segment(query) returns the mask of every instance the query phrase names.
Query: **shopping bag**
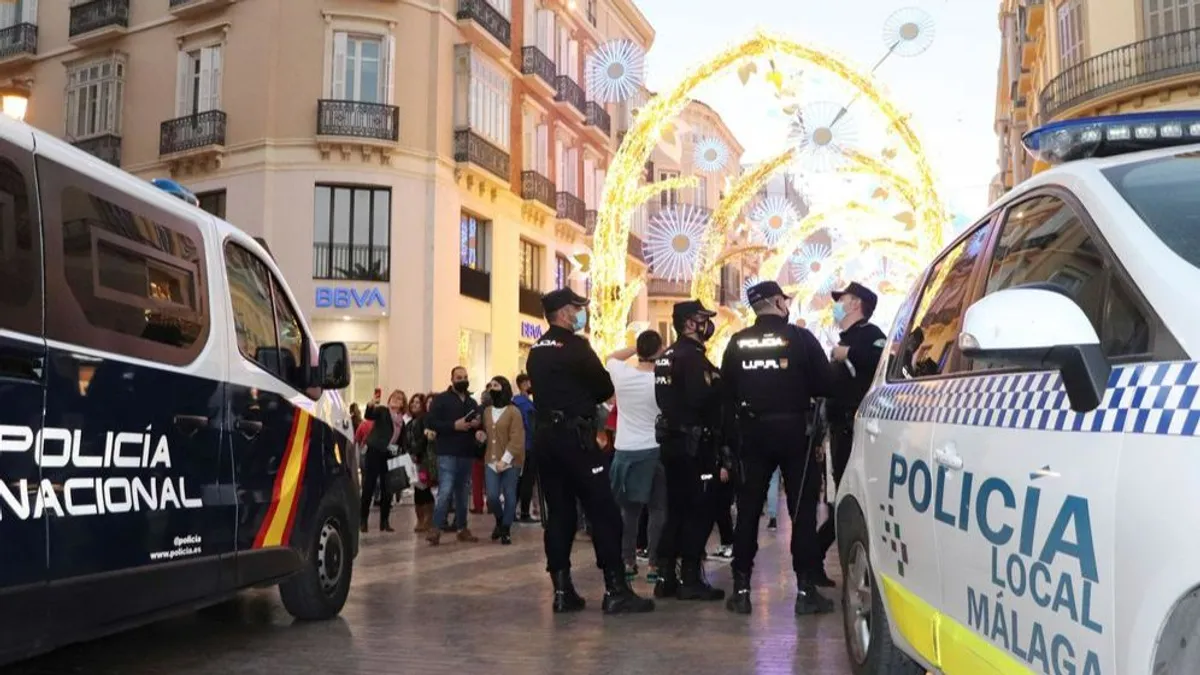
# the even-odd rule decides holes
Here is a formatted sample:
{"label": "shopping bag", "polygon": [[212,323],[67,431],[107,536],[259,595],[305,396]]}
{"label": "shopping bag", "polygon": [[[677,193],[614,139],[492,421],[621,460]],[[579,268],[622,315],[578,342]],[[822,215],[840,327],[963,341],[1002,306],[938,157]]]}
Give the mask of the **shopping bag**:
{"label": "shopping bag", "polygon": [[385,475],[385,484],[390,494],[399,494],[409,487],[412,481],[412,477],[417,474],[410,455],[404,454],[387,459],[387,471]]}

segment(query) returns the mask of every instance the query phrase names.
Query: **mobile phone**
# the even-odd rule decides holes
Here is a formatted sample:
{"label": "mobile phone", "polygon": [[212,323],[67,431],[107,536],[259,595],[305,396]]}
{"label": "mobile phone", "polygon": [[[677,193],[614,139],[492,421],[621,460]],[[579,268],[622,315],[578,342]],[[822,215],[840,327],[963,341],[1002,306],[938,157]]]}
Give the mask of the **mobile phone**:
{"label": "mobile phone", "polygon": [[465,418],[465,421],[470,422],[474,421],[478,418],[480,413],[478,408],[468,413]]}

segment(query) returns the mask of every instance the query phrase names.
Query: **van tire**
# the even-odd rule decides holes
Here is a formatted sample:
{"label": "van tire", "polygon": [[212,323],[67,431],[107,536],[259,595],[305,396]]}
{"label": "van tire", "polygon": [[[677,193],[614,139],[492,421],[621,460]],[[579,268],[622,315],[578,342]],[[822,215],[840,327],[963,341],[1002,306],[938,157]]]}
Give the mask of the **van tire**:
{"label": "van tire", "polygon": [[893,644],[886,613],[870,563],[869,537],[860,514],[856,511],[845,523],[839,532],[843,580],[841,592],[845,642],[853,675],[924,675],[926,670]]}
{"label": "van tire", "polygon": [[301,620],[326,620],[337,616],[344,606],[350,589],[353,567],[349,522],[343,507],[328,501],[323,504],[314,520],[314,531],[307,537],[309,546],[302,569],[280,584],[280,596],[285,609],[295,618]]}

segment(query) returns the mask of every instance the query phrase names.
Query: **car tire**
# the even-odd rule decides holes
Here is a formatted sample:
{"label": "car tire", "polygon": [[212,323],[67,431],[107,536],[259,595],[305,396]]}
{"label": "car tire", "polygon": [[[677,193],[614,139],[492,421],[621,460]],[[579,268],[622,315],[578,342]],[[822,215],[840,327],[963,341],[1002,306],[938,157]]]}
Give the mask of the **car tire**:
{"label": "car tire", "polygon": [[353,567],[350,538],[352,534],[344,508],[331,503],[325,503],[318,512],[314,529],[309,538],[307,555],[303,568],[280,585],[280,596],[285,609],[295,618],[301,620],[325,620],[337,616],[344,606],[350,589]]}
{"label": "car tire", "polygon": [[893,644],[885,609],[870,565],[869,550],[869,539],[861,516],[857,513],[842,526],[839,532],[843,579],[841,595],[846,648],[854,675],[924,675],[926,670]]}

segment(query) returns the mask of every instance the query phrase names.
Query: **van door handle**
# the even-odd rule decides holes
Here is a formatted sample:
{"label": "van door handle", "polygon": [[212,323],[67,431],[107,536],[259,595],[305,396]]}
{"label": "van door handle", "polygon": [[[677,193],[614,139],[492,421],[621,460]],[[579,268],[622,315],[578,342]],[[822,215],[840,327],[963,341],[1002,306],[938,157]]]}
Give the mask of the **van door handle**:
{"label": "van door handle", "polygon": [[252,439],[262,432],[264,424],[260,421],[243,419],[238,419],[235,423],[235,429],[242,433],[248,439]]}
{"label": "van door handle", "polygon": [[869,419],[864,422],[864,431],[873,439],[881,433],[881,429],[877,420]]}
{"label": "van door handle", "polygon": [[963,466],[963,460],[956,452],[954,446],[951,444],[941,448],[934,450],[934,459],[939,464],[953,470],[960,470]]}
{"label": "van door handle", "polygon": [[181,414],[174,416],[174,425],[182,431],[192,434],[201,429],[209,425],[209,417],[197,415],[185,415]]}

